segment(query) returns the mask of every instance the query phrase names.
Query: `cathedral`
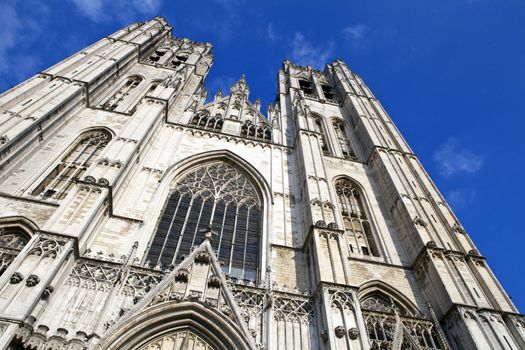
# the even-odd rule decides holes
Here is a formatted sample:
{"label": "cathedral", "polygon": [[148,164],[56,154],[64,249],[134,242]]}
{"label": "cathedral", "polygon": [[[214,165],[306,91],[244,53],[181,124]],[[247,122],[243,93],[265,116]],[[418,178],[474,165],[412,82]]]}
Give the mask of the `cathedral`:
{"label": "cathedral", "polygon": [[243,76],[227,90],[209,96],[204,83],[213,62],[212,45],[172,36],[172,29],[163,17],[156,18],[121,29],[0,95],[0,349],[22,350],[103,349],[168,350],[207,350],[444,349],[525,349],[525,321],[403,137],[363,80],[340,59],[327,64],[323,71],[284,61],[277,75],[277,97],[264,114],[259,100],[251,98],[247,79]]}

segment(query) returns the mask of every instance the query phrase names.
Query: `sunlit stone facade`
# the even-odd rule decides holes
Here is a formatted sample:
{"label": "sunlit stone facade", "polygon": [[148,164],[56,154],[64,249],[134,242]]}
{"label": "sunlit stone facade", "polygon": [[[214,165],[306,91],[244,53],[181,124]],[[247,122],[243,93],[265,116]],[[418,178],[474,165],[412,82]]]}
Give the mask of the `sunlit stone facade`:
{"label": "sunlit stone facade", "polygon": [[520,315],[384,109],[365,84],[343,61],[334,61],[320,71],[285,61],[277,75],[277,98],[263,116],[259,100],[252,100],[244,75],[228,90],[208,99],[204,81],[213,61],[211,45],[172,37],[170,25],[161,17],[128,26],[0,95],[0,347],[15,349],[148,349],[514,349],[525,348],[525,319]]}

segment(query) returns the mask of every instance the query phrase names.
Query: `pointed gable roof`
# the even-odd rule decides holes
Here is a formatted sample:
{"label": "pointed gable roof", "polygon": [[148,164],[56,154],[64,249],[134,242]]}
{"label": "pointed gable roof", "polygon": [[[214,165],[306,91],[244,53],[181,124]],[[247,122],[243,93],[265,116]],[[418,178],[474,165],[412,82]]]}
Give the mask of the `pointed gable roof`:
{"label": "pointed gable roof", "polygon": [[[200,317],[204,313],[209,312],[208,321],[217,320],[221,324],[214,324],[215,327],[205,326],[206,329],[216,328],[226,332],[227,329],[236,333],[237,338],[246,346],[240,348],[255,349],[255,342],[243,318],[214,251],[211,245],[211,231],[208,231],[202,243],[154,288],[110,328],[101,340],[103,349],[114,349],[114,343],[122,340],[126,333],[125,329],[131,328],[128,324],[138,323],[144,315],[162,310],[165,315],[170,313],[166,310],[172,307],[176,309],[179,304],[191,307],[195,306],[199,311]],[[156,322],[150,317],[145,317],[150,322]]]}

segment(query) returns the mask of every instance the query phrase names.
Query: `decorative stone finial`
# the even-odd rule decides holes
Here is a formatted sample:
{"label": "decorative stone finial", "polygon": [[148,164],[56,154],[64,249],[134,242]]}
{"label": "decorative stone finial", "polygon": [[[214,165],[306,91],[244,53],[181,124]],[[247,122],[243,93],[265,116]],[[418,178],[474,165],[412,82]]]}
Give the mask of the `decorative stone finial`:
{"label": "decorative stone finial", "polygon": [[233,94],[240,94],[246,97],[247,98],[250,92],[246,82],[245,75],[243,74],[239,80],[231,86],[230,93]]}
{"label": "decorative stone finial", "polygon": [[203,232],[204,232],[204,236],[203,241],[207,241],[211,243],[213,240],[213,236],[216,235],[217,235],[217,233],[213,231],[211,226],[209,226],[205,229],[200,231]]}

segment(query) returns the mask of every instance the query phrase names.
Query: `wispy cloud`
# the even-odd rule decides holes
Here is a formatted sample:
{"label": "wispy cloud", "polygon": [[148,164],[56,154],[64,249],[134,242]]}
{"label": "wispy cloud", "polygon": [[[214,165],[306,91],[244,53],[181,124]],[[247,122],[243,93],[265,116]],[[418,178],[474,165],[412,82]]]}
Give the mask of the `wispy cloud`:
{"label": "wispy cloud", "polygon": [[135,20],[137,16],[145,16],[143,15],[154,16],[158,13],[162,4],[162,0],[86,0],[70,0],[81,14],[96,23],[114,21],[125,23]]}
{"label": "wispy cloud", "polygon": [[223,75],[218,77],[212,78],[208,85],[209,89],[208,100],[211,100],[217,91],[220,90],[222,91],[223,95],[227,95],[229,92],[230,88],[239,78],[235,78],[231,76],[225,75]]}
{"label": "wispy cloud", "polygon": [[[41,28],[37,21],[30,17],[22,15],[12,4],[6,3],[0,3],[0,33],[0,72],[1,76],[0,83],[0,87],[2,90],[8,87],[4,77],[9,76],[13,77],[17,80],[21,80],[27,78],[31,73],[35,73],[40,62],[40,57],[32,50],[27,49],[36,39],[41,31]],[[34,4],[38,7],[39,12],[44,13],[48,11],[45,5]]]}
{"label": "wispy cloud", "polygon": [[328,61],[333,52],[333,43],[327,44],[329,45],[325,47],[321,46],[317,46],[307,40],[303,34],[297,31],[292,41],[292,51],[291,56],[294,63],[301,65],[311,65],[317,68],[322,68]]}
{"label": "wispy cloud", "polygon": [[273,24],[270,22],[267,27],[266,32],[266,36],[270,41],[274,41],[278,39],[278,37],[273,27]]}
{"label": "wispy cloud", "polygon": [[476,196],[476,192],[474,189],[461,188],[457,189],[451,190],[446,193],[445,197],[447,201],[454,210],[460,210],[464,208],[473,202]]}
{"label": "wispy cloud", "polygon": [[434,160],[437,164],[440,174],[447,177],[460,173],[472,174],[477,172],[481,169],[486,156],[477,154],[466,148],[460,146],[457,140],[453,138],[450,138],[434,152]]}
{"label": "wispy cloud", "polygon": [[348,26],[343,29],[343,32],[347,38],[354,40],[359,40],[363,39],[365,35],[369,30],[369,29],[366,25],[362,24],[356,24],[354,25]]}

